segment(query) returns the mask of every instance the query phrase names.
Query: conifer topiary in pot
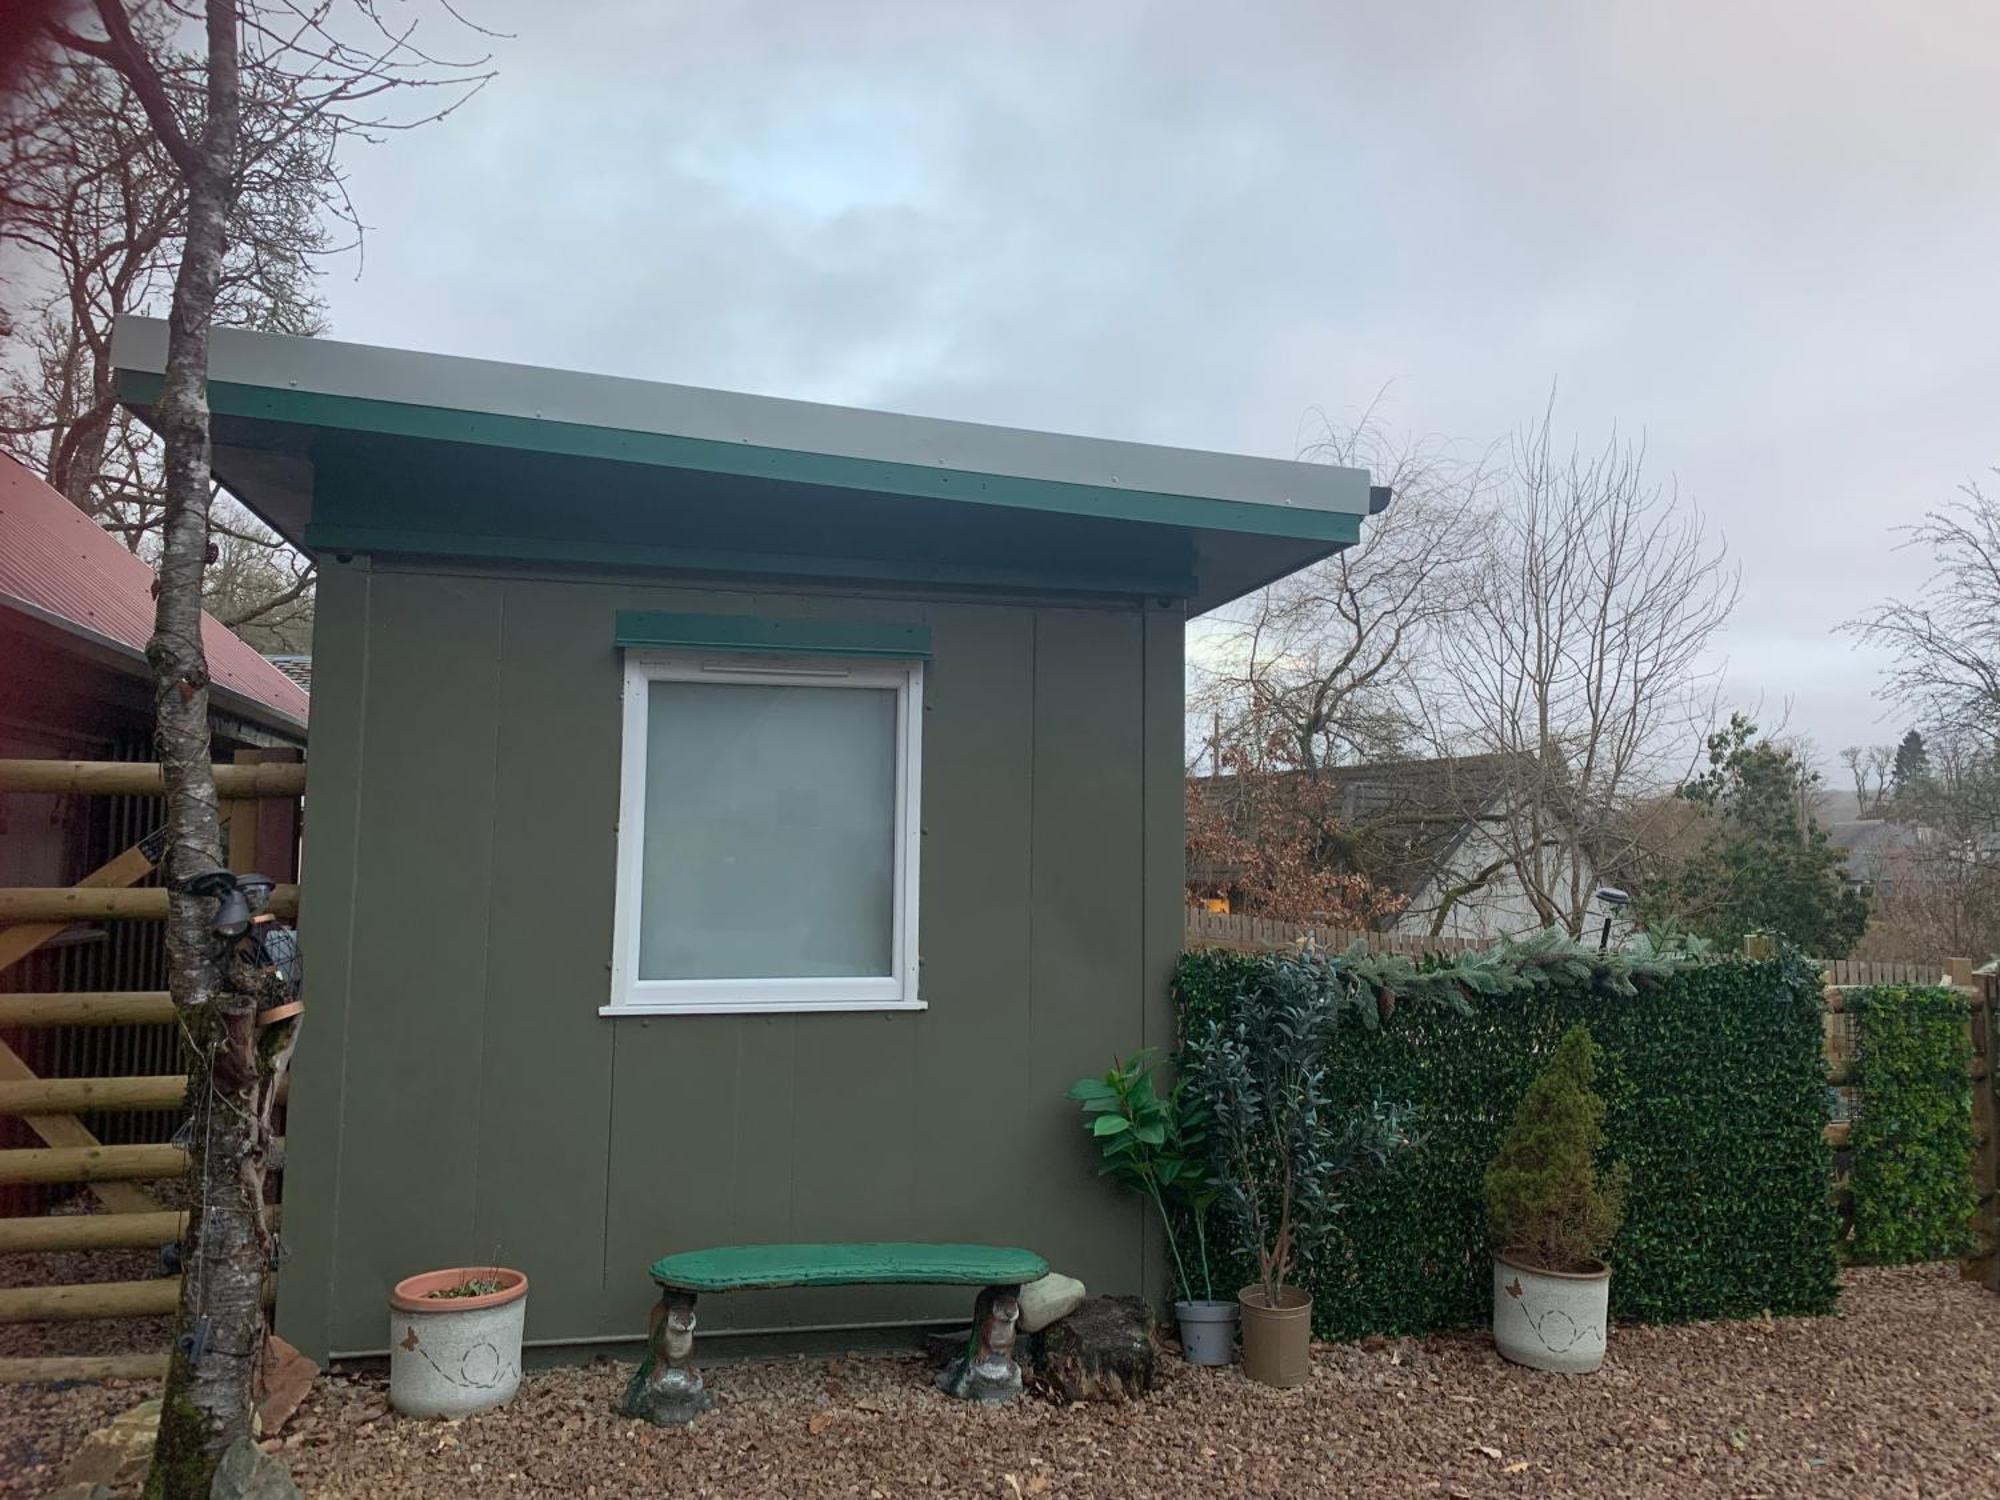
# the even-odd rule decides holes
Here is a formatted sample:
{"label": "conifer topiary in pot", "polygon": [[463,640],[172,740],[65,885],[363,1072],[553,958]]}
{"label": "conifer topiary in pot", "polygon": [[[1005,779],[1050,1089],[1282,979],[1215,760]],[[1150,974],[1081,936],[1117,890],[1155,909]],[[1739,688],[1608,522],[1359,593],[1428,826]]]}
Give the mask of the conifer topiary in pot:
{"label": "conifer topiary in pot", "polygon": [[1601,1366],[1607,1344],[1610,1266],[1604,1260],[1621,1221],[1626,1174],[1621,1163],[1599,1173],[1597,1159],[1604,1145],[1605,1104],[1593,1089],[1598,1050],[1586,1027],[1578,1023],[1564,1035],[1549,1062],[1524,1095],[1484,1180],[1485,1199],[1494,1252],[1493,1332],[1498,1350],[1508,1359],[1530,1367],[1564,1373],[1587,1373]]}

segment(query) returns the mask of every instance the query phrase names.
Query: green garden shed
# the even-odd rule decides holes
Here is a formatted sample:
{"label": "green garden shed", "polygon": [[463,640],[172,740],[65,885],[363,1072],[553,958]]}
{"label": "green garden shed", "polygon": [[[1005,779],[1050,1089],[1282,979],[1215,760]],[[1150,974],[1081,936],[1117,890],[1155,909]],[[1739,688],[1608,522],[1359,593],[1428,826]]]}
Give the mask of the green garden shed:
{"label": "green garden shed", "polygon": [[[1364,516],[1388,500],[1363,471],[1061,436],[268,334],[217,331],[210,384],[217,477],[319,564],[301,929],[308,1001],[289,1112],[279,1331],[314,1357],[381,1353],[390,1284],[432,1266],[497,1262],[529,1273],[529,1343],[576,1350],[641,1338],[655,1293],[645,1267],[667,1251],[764,1240],[962,1240],[1031,1246],[1099,1292],[1162,1292],[1138,1203],[1103,1186],[1064,1087],[1138,1045],[1171,1043],[1167,988],[1183,917],[1183,635],[1186,621],[1355,541]],[[963,1316],[963,1294],[892,1286],[734,1295],[709,1308],[703,1331],[853,1337]],[[165,324],[128,318],[114,347],[122,398],[142,412],[159,388]]]}

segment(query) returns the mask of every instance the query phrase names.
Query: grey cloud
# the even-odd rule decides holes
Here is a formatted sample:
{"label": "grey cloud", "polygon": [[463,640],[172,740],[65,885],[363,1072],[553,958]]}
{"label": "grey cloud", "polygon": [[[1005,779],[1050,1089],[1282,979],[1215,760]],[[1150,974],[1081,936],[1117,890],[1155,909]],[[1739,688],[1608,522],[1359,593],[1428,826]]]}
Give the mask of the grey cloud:
{"label": "grey cloud", "polygon": [[1309,407],[1353,408],[1391,381],[1390,421],[1481,445],[1533,414],[1558,380],[1563,420],[1592,444],[1616,425],[1646,434],[1655,466],[1724,529],[1745,564],[1745,599],[1727,645],[1738,696],[1796,700],[1795,723],[1828,746],[1891,735],[1869,702],[1875,665],[1826,633],[1865,601],[1920,578],[1920,561],[1890,552],[1890,530],[1999,457],[2000,362],[1991,333],[2000,312],[1996,18],[1989,6],[1180,4],[576,3],[561,7],[474,0],[481,19],[518,35],[498,48],[502,76],[459,117],[356,158],[354,189],[373,228],[365,277],[329,287],[338,336],[1124,437],[1289,455]]}

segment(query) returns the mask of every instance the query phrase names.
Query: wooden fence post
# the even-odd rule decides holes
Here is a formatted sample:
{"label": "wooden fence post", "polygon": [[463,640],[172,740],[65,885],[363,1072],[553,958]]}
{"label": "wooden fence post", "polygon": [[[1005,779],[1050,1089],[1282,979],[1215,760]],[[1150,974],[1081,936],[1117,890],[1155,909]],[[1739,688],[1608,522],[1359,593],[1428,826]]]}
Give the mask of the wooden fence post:
{"label": "wooden fence post", "polygon": [[[253,871],[256,867],[261,799],[253,797],[226,800],[222,808],[227,830],[227,851],[224,862],[231,871],[241,874]],[[234,752],[233,761],[239,765],[255,765],[261,757],[258,749],[245,749]]]}
{"label": "wooden fence post", "polygon": [[1975,973],[1969,959],[1949,959],[1947,977],[1952,985],[1968,992],[1974,1187],[1976,1196],[1973,1227],[1978,1242],[1973,1254],[1962,1263],[1961,1274],[1967,1279],[1980,1281],[1990,1289],[2000,1292],[2000,1196],[2000,1132],[1996,1132],[1996,1091],[1993,1010],[2000,997],[2000,977],[1992,972]]}

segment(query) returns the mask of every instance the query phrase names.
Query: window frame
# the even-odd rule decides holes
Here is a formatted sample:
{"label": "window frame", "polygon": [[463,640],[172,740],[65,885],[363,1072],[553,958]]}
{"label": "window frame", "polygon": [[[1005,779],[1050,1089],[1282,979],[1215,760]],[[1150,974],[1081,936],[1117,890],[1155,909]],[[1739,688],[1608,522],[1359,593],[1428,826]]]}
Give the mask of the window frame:
{"label": "window frame", "polygon": [[[886,1011],[920,1011],[918,937],[923,659],[890,660],[777,652],[734,652],[626,648],[624,652],[620,747],[620,793],[610,995],[600,1016]],[[840,689],[892,689],[897,696],[893,897],[889,975],[650,980],[639,978],[639,920],[643,876],[650,686],[655,680]]]}

